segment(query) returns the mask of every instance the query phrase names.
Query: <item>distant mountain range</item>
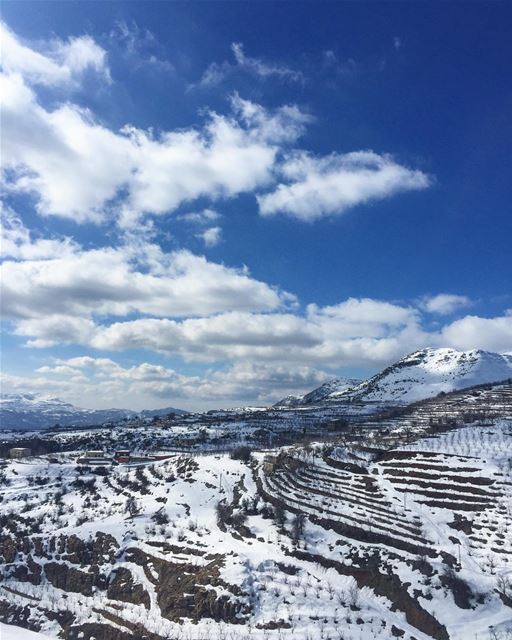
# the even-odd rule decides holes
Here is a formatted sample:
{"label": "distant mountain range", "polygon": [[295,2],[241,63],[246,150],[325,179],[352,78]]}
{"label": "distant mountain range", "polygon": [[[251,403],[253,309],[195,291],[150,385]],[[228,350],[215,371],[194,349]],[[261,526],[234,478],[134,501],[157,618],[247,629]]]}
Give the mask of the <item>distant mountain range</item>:
{"label": "distant mountain range", "polygon": [[181,414],[187,413],[185,411],[171,407],[154,410],[144,410],[139,412],[123,409],[86,409],[77,407],[58,398],[29,393],[25,394],[7,394],[0,397],[0,429],[25,430],[47,428],[58,424],[62,426],[98,425],[108,422],[115,422],[126,418],[141,417],[149,418],[160,415],[166,415],[170,413]]}
{"label": "distant mountain range", "polygon": [[[486,383],[503,381],[512,378],[512,355],[500,354],[481,350],[459,351],[449,348],[435,349],[429,348],[412,353],[365,381],[348,378],[334,378],[310,392],[300,396],[287,396],[273,406],[288,408],[339,403],[380,403],[401,405],[436,396],[441,392],[448,392]],[[59,399],[33,394],[3,395],[0,399],[0,428],[21,430],[40,429],[56,425],[67,426],[97,425],[135,417],[149,418],[170,413],[183,414],[187,412],[172,407],[138,412],[122,409],[93,410],[80,408]]]}
{"label": "distant mountain range", "polygon": [[502,354],[479,350],[459,351],[448,348],[434,349],[428,348],[410,354],[367,380],[361,381],[342,378],[335,378],[307,394],[300,396],[288,396],[274,406],[296,407],[320,403],[345,402],[384,402],[404,404],[435,396],[442,392],[453,391],[480,384],[500,381],[512,378],[512,355]]}

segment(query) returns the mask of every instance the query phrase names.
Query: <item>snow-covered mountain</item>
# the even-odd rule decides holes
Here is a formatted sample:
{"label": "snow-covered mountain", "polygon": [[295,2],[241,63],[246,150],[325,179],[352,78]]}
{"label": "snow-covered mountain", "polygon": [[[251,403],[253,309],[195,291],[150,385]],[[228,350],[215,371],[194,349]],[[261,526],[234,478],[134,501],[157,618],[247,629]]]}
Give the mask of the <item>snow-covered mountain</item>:
{"label": "snow-covered mountain", "polygon": [[273,406],[292,407],[307,404],[317,403],[336,396],[336,395],[344,392],[357,386],[362,382],[358,379],[346,378],[341,377],[330,380],[308,393],[300,396],[292,395],[287,396]]}
{"label": "snow-covered mountain", "polygon": [[441,392],[453,391],[476,385],[505,380],[512,377],[512,355],[502,354],[479,350],[461,351],[448,348],[435,349],[427,348],[408,355],[371,378],[358,384],[344,387],[338,384],[339,380],[335,379],[323,385],[298,399],[293,406],[329,401],[392,402],[407,403],[435,396]]}
{"label": "snow-covered mountain", "polygon": [[0,397],[0,428],[22,430],[47,428],[59,424],[63,426],[76,425],[96,425],[138,416],[149,417],[171,413],[185,413],[181,411],[170,407],[156,410],[147,410],[140,412],[124,409],[99,409],[95,410],[80,408],[55,397],[50,397],[37,394],[28,393],[24,394],[7,394]]}

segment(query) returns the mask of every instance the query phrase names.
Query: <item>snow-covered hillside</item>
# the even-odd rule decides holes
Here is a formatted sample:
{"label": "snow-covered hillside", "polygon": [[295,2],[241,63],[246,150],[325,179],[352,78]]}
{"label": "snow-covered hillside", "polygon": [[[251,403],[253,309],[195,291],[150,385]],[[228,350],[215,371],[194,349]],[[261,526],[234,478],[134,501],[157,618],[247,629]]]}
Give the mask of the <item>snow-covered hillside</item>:
{"label": "snow-covered hillside", "polygon": [[512,355],[508,355],[479,350],[459,351],[448,348],[437,349],[427,348],[408,355],[368,380],[349,388],[338,386],[336,379],[303,396],[297,404],[308,404],[325,401],[389,402],[408,403],[435,396],[441,392],[448,392],[476,385],[505,380],[512,377]]}
{"label": "snow-covered hillside", "polygon": [[239,459],[226,455],[176,455],[172,459],[143,466],[108,466],[101,469],[77,467],[73,454],[59,454],[57,462],[44,458],[8,462],[1,475],[0,620],[42,631],[47,637],[90,640],[328,640],[469,640],[468,627],[477,639],[504,638],[511,619],[512,589],[511,488],[512,422],[503,420],[490,427],[469,426],[437,437],[428,437],[387,451],[351,444],[289,448]]}
{"label": "snow-covered hillside", "polygon": [[149,417],[171,413],[184,413],[171,407],[158,410],[153,410],[138,412],[122,409],[91,410],[77,407],[58,398],[35,394],[26,394],[8,394],[0,396],[0,428],[20,430],[40,429],[54,426],[55,424],[66,425],[93,425],[116,421],[137,416]]}
{"label": "snow-covered hillside", "polygon": [[273,406],[291,407],[321,402],[347,390],[355,387],[362,382],[358,379],[338,377],[328,381],[312,391],[301,396],[289,395],[278,402]]}

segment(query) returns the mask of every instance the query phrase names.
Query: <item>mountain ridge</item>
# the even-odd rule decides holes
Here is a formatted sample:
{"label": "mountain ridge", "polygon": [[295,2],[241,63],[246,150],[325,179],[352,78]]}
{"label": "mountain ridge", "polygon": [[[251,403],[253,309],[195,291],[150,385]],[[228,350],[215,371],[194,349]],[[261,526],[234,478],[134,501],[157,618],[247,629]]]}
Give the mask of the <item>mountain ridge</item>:
{"label": "mountain ridge", "polygon": [[476,349],[461,352],[451,348],[429,348],[410,353],[368,379],[346,388],[337,387],[337,377],[306,394],[297,397],[293,404],[290,398],[284,399],[287,404],[278,403],[274,406],[303,406],[319,403],[344,402],[387,402],[408,403],[434,396],[440,393],[492,382],[498,382],[512,377],[512,355],[498,353]]}
{"label": "mountain ridge", "polygon": [[64,426],[97,425],[136,417],[149,418],[170,413],[182,414],[188,412],[171,407],[167,407],[160,409],[136,411],[128,409],[111,408],[107,409],[85,409],[64,401],[57,397],[34,393],[23,393],[19,394],[1,394],[0,399],[0,428],[6,430],[26,430],[52,427],[57,424]]}

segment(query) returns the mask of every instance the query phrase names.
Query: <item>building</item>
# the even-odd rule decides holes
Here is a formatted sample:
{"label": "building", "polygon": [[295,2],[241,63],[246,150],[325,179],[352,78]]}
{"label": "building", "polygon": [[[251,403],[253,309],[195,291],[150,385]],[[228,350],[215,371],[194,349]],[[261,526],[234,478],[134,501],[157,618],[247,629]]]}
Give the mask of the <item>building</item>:
{"label": "building", "polygon": [[119,450],[115,452],[114,456],[114,460],[119,463],[129,463],[131,458],[131,452],[128,450]]}
{"label": "building", "polygon": [[28,457],[32,455],[32,452],[30,448],[20,447],[18,448],[11,448],[9,452],[10,458],[17,459]]}

